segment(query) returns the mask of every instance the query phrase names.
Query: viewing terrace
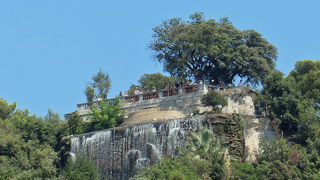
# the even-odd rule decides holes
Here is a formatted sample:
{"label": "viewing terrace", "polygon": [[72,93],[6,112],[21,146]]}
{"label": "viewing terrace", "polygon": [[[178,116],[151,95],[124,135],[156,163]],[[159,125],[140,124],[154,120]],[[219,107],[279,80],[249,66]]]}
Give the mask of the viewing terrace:
{"label": "viewing terrace", "polygon": [[[157,91],[153,92],[147,92],[137,95],[122,97],[122,98],[125,103],[124,102],[124,107],[127,111],[127,113],[131,113],[130,107],[139,106],[143,104],[149,104],[158,103],[161,101],[166,101],[174,100],[178,98],[181,98],[186,99],[184,98],[198,97],[198,95],[202,95],[206,93],[207,93],[208,90],[212,90],[225,89],[229,87],[226,87],[214,86],[206,84],[198,84],[200,85],[195,85],[187,86],[176,88],[170,88]],[[79,114],[79,115],[83,115],[88,114],[92,105],[98,103],[98,101],[93,101],[95,102],[77,104],[77,110]],[[111,99],[103,100],[107,102],[112,102],[115,98]],[[145,107],[146,110],[149,107]]]}
{"label": "viewing terrace", "polygon": [[[248,109],[253,109],[253,103],[252,99],[247,96],[239,99],[235,99],[235,97],[240,97],[243,93],[248,95],[252,92],[249,88],[245,87],[216,86],[206,84],[199,84],[197,85],[187,86],[183,87],[167,89],[159,90],[160,91],[142,93],[137,95],[122,97],[123,101],[123,106],[126,115],[130,116],[130,114],[139,112],[144,110],[157,108],[161,110],[158,111],[177,111],[187,116],[193,113],[194,110],[198,110],[201,112],[208,111],[210,107],[206,107],[201,103],[201,99],[202,95],[206,94],[209,90],[213,90],[218,91],[224,95],[228,97],[228,106],[221,110],[225,113],[233,113],[248,114]],[[90,109],[93,104],[97,104],[99,102],[97,101],[89,103],[82,103],[77,105],[77,113],[82,116],[86,119],[86,115],[90,114],[91,110]],[[111,103],[115,98],[111,99],[103,100]],[[249,114],[255,114],[251,110]]]}

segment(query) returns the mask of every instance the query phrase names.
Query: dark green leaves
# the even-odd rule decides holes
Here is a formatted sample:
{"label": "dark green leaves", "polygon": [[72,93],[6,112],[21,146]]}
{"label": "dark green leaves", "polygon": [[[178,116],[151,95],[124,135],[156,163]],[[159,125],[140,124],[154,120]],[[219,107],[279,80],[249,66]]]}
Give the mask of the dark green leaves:
{"label": "dark green leaves", "polygon": [[190,16],[191,21],[186,22],[176,18],[171,19],[166,21],[162,24],[154,28],[154,40],[149,47],[154,51],[154,55],[156,59],[163,64],[164,70],[168,72],[173,76],[183,78],[190,77],[199,80],[214,79],[217,83],[221,80],[227,83],[231,83],[236,75],[246,78],[251,82],[256,82],[263,80],[264,76],[274,68],[274,62],[277,57],[277,51],[275,47],[262,37],[262,35],[253,30],[243,31],[236,29],[228,19],[222,19],[219,23],[212,19],[207,20],[203,18],[202,13],[196,13]]}
{"label": "dark green leaves", "polygon": [[[228,101],[226,97],[222,95],[215,91],[209,91],[208,93],[202,96],[201,100],[204,105],[208,106],[212,106],[214,112],[220,112],[222,108],[228,104]],[[221,107],[218,106],[220,105]]]}
{"label": "dark green leaves", "polygon": [[0,119],[4,120],[5,119],[9,117],[9,115],[11,115],[14,111],[16,107],[16,103],[14,103],[10,105],[7,102],[7,101],[1,98],[0,99]]}
{"label": "dark green leaves", "polygon": [[91,102],[95,100],[93,99],[99,100],[103,99],[107,99],[107,96],[109,91],[111,87],[111,81],[109,75],[110,74],[103,72],[100,68],[100,71],[92,77],[92,82],[86,85],[86,87],[84,91],[85,94],[88,102]]}

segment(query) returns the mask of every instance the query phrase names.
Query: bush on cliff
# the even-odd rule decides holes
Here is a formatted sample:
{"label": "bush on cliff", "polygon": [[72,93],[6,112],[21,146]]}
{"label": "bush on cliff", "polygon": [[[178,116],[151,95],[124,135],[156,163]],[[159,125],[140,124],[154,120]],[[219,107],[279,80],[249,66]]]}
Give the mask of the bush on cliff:
{"label": "bush on cliff", "polygon": [[100,176],[98,168],[89,160],[85,157],[81,156],[76,156],[76,159],[73,163],[72,159],[69,159],[67,164],[64,170],[63,175],[65,179],[76,180],[85,180],[83,179],[90,180],[99,180],[100,178]]}
{"label": "bush on cliff", "polygon": [[189,136],[186,149],[180,149],[179,156],[177,157],[165,157],[160,160],[156,165],[143,169],[136,177],[140,178],[153,179],[191,179],[189,180],[198,179],[222,179],[227,178],[227,170],[225,157],[224,153],[225,149],[221,143],[213,134],[212,129],[204,127],[199,130],[200,131],[192,132]]}
{"label": "bush on cliff", "polygon": [[218,93],[219,92],[213,91],[209,91],[208,93],[202,96],[201,100],[204,105],[208,106],[212,106],[214,112],[221,112],[221,108],[222,108],[228,104],[228,102],[227,98]]}
{"label": "bush on cliff", "polygon": [[149,167],[147,167],[141,170],[138,175],[135,176],[135,178],[140,179],[138,178],[145,179],[171,179],[182,180],[186,179],[187,180],[200,179],[201,175],[200,177],[199,167],[204,167],[200,165],[204,163],[196,159],[195,162],[193,159],[183,156],[178,156],[180,157],[168,158],[170,157],[165,157],[161,159],[160,160],[156,165]]}
{"label": "bush on cliff", "polygon": [[123,122],[123,112],[121,100],[118,98],[115,99],[109,102],[101,101],[99,101],[98,105],[94,105],[92,109],[91,120],[87,125],[87,132],[111,128],[118,126]]}

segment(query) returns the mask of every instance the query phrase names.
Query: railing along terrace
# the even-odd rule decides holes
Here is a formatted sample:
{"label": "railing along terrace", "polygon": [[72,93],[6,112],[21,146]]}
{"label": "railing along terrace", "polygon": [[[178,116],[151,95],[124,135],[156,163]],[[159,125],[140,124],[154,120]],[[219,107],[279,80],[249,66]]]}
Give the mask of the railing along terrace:
{"label": "railing along terrace", "polygon": [[134,95],[132,96],[125,96],[124,99],[125,102],[135,102],[139,101],[139,95]]}
{"label": "railing along terrace", "polygon": [[[98,103],[101,101],[92,101],[94,102],[90,102],[78,104],[77,105],[78,108],[82,108],[86,110],[90,109],[92,106],[92,105],[96,104],[98,107],[99,105]],[[114,103],[114,102],[116,98],[114,98],[110,99],[102,100],[105,101],[107,103]]]}
{"label": "railing along terrace", "polygon": [[143,100],[146,100],[159,98],[159,93],[157,92],[151,92],[147,93],[144,93],[143,96]]}
{"label": "railing along terrace", "polygon": [[146,100],[155,99],[163,97],[176,96],[174,95],[190,93],[199,91],[199,85],[190,85],[190,86],[174,88],[169,88],[158,91],[152,92],[148,92],[137,95],[131,96],[127,96],[123,98],[125,102],[131,103],[134,102],[142,101]]}
{"label": "railing along terrace", "polygon": [[199,86],[197,85],[189,85],[191,86],[187,86],[183,87],[184,93],[190,93],[199,91]]}
{"label": "railing along terrace", "polygon": [[[191,93],[200,91],[200,87],[204,88],[205,87],[209,90],[223,90],[229,88],[226,86],[220,86],[205,84],[201,84],[197,85],[192,85],[183,87],[173,88],[164,89],[159,91],[143,93],[138,95],[128,96],[122,98],[125,102],[130,103],[147,100],[156,99],[164,97],[168,97],[177,95]],[[77,105],[78,108],[83,108],[86,110],[90,108],[93,104],[98,104],[99,101],[93,101],[95,102],[86,103],[82,103]],[[107,102],[112,102],[115,98],[111,99],[103,100]]]}
{"label": "railing along terrace", "polygon": [[163,90],[162,91],[162,97],[165,97],[177,95],[179,94],[179,88],[168,88]]}

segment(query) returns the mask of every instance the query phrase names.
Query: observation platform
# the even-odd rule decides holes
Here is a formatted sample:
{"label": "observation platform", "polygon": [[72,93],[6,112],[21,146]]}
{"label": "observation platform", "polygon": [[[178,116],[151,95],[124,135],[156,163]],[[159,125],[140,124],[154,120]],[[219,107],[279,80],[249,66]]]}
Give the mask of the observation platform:
{"label": "observation platform", "polygon": [[[214,86],[207,84],[196,85],[160,90],[159,91],[143,93],[138,95],[123,97],[123,107],[125,111],[126,119],[131,122],[136,117],[146,120],[162,119],[170,119],[190,116],[195,110],[201,113],[205,111],[211,110],[211,107],[204,106],[201,102],[201,97],[210,90],[214,90],[219,92],[228,98],[228,105],[222,109],[222,113],[235,113],[245,115],[254,115],[254,108],[253,101],[250,95],[253,91],[246,87],[240,87]],[[86,120],[88,120],[87,115],[91,113],[91,106],[98,103],[98,101],[93,102],[77,104],[77,110],[76,112]],[[106,102],[111,102],[115,99],[107,99]],[[147,112],[144,117],[143,111]],[[135,115],[139,113],[139,117]],[[150,110],[152,109],[158,109],[156,110]],[[168,116],[165,116],[166,112]]]}

